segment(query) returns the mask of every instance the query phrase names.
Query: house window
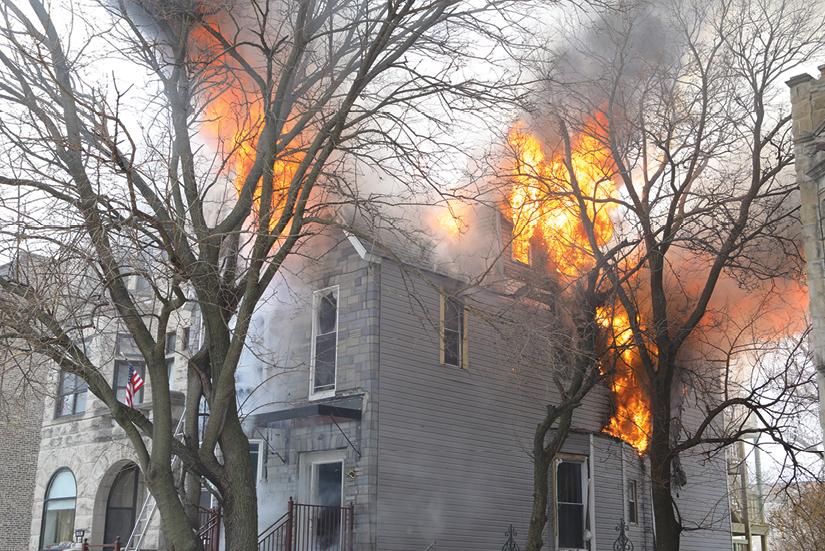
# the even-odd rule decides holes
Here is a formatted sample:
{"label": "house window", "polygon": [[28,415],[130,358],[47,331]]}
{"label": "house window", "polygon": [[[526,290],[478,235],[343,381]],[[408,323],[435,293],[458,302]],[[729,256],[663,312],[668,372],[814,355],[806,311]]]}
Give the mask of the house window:
{"label": "house window", "polygon": [[170,389],[172,388],[172,379],[174,370],[176,343],[176,332],[171,332],[166,334],[166,352],[165,352],[167,372]]}
{"label": "house window", "polygon": [[313,307],[314,313],[312,331],[313,335],[311,357],[311,395],[318,397],[334,394],[336,383],[337,344],[338,318],[338,286],[319,291],[314,294]]}
{"label": "house window", "polygon": [[452,297],[446,297],[441,293],[440,298],[440,360],[442,364],[468,369],[467,340],[466,332],[467,322],[467,314],[463,304],[459,299]]}
{"label": "house window", "polygon": [[250,455],[252,466],[256,481],[260,481],[263,480],[264,449],[262,440],[250,440],[249,445]]}
{"label": "house window", "polygon": [[[118,401],[125,404],[126,398],[126,387],[128,382],[129,362],[117,360],[115,364],[114,388]],[[144,362],[132,361],[131,364],[143,380],[145,380],[145,366]],[[133,401],[134,404],[143,403],[144,391],[142,387],[135,395]]]}
{"label": "house window", "polygon": [[85,412],[88,386],[86,382],[78,376],[61,370],[56,405],[56,416],[59,417],[77,414]]}
{"label": "house window", "polygon": [[587,511],[587,469],[586,458],[576,458],[556,459],[555,480],[556,520],[557,550],[573,550],[586,549]]}
{"label": "house window", "polygon": [[62,542],[73,542],[73,537],[76,497],[76,484],[75,479],[71,471],[67,469],[59,469],[50,481],[45,495],[41,528],[40,549],[46,549],[56,547]]}
{"label": "house window", "polygon": [[636,481],[629,481],[628,486],[628,522],[631,524],[638,524],[637,490],[637,486]]}

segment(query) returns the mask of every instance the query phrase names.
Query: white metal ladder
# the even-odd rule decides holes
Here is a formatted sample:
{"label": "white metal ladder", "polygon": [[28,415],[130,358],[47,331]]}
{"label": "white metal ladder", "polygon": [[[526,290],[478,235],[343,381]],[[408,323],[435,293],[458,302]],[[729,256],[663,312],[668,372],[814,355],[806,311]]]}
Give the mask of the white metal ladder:
{"label": "white metal ladder", "polygon": [[[126,551],[139,551],[141,547],[150,524],[153,518],[157,508],[157,502],[147,487],[147,495],[142,508],[136,520],[134,528],[123,550]],[[182,414],[174,433],[173,438],[180,439],[184,431],[184,419],[185,415]],[[180,461],[179,456],[174,456],[171,463],[171,468],[174,472]]]}

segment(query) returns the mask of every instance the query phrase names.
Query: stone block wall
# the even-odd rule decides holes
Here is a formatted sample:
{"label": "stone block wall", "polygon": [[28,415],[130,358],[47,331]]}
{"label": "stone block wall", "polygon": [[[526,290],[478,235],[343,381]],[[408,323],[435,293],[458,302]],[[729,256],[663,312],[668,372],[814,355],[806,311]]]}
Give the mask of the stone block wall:
{"label": "stone block wall", "polygon": [[[796,172],[801,198],[801,217],[803,225],[803,238],[807,272],[815,363],[817,367],[820,398],[820,402],[825,404],[825,64],[819,67],[821,73],[819,80],[805,73],[786,81],[791,91],[794,142],[796,161]],[[825,408],[820,409],[820,422],[825,431]]]}

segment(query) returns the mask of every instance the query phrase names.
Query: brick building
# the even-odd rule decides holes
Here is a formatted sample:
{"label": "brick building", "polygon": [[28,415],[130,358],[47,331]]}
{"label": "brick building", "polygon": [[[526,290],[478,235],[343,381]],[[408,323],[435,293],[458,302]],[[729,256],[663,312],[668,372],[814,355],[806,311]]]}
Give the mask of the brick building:
{"label": "brick building", "polygon": [[41,389],[30,385],[26,371],[7,363],[0,375],[0,440],[3,444],[0,448],[0,539],[0,551],[21,551],[27,548],[31,527],[36,468],[41,439],[42,406],[43,402]]}

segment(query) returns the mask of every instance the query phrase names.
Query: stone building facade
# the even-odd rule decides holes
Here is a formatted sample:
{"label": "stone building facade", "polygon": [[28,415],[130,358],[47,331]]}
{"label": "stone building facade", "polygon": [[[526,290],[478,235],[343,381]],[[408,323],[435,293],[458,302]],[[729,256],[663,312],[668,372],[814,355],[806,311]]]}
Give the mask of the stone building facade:
{"label": "stone building facade", "polygon": [[[146,496],[146,490],[135,453],[125,433],[114,421],[107,407],[90,392],[82,381],[52,368],[45,376],[50,391],[36,413],[42,426],[37,472],[33,487],[34,503],[31,509],[25,548],[33,550],[63,548],[76,541],[75,532],[80,529],[92,545],[112,543],[118,535],[125,545]],[[145,379],[140,355],[128,335],[113,326],[96,331],[85,340],[86,351],[117,390],[119,399],[124,400],[129,361]],[[171,324],[167,339],[167,366],[172,390],[173,414],[179,417],[183,414],[186,367],[195,321],[190,310]],[[148,414],[151,410],[152,389],[148,381],[135,397],[135,407]],[[156,519],[146,536],[144,548],[157,549],[161,540],[159,525]]]}
{"label": "stone building facade", "polygon": [[[787,82],[791,92],[791,96],[797,180],[800,189],[804,250],[806,261],[812,328],[812,338],[821,405],[825,403],[825,64],[819,67],[820,73],[818,80],[807,73],[794,77]],[[825,406],[820,411],[820,422],[825,434]]]}

